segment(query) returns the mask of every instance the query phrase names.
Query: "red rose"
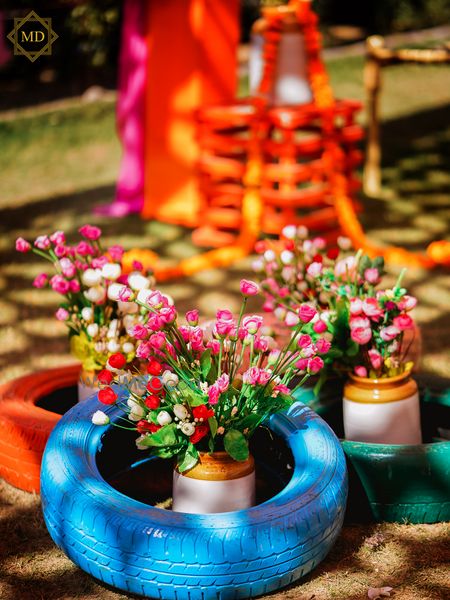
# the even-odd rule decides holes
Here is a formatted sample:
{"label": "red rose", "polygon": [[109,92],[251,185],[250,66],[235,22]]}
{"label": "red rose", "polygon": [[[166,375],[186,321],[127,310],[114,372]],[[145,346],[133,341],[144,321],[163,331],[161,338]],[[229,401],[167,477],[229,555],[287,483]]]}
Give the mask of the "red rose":
{"label": "red rose", "polygon": [[160,363],[158,361],[154,360],[150,360],[147,367],[147,372],[152,375],[154,376],[158,376],[161,372],[162,371],[162,367]]}
{"label": "red rose", "polygon": [[142,434],[147,432],[151,432],[151,426],[152,424],[145,420],[140,420],[136,425],[137,431]]}
{"label": "red rose", "polygon": [[295,245],[293,240],[286,240],[285,242],[284,240],[284,245],[285,249],[290,250],[288,251],[292,251],[295,249]]}
{"label": "red rose", "polygon": [[339,252],[340,252],[338,248],[332,248],[334,249],[330,249],[327,253],[327,257],[332,260],[334,260],[339,256]]}
{"label": "red rose", "polygon": [[196,444],[197,443],[204,437],[208,434],[209,430],[209,426],[208,425],[200,424],[202,425],[197,425],[194,434],[191,435],[189,439],[192,444]]}
{"label": "red rose", "polygon": [[105,385],[109,385],[113,379],[113,375],[109,370],[105,369],[104,369],[99,372],[98,376],[98,380],[101,384]]}
{"label": "red rose", "polygon": [[147,407],[151,409],[157,409],[160,405],[160,398],[155,395],[151,395],[146,398],[144,402]]}
{"label": "red rose", "polygon": [[163,426],[152,423],[149,423],[149,429],[151,433],[154,433],[160,429]]}
{"label": "red rose", "polygon": [[214,416],[214,414],[215,414],[213,409],[208,409],[206,405],[202,404],[193,408],[192,411],[194,418],[201,419],[203,418],[205,421],[209,418]]}
{"label": "red rose", "polygon": [[107,388],[101,389],[98,393],[98,400],[103,403],[106,404],[111,405],[109,404],[114,404],[118,396],[117,395],[111,387],[105,387]]}
{"label": "red rose", "polygon": [[315,254],[312,260],[312,262],[323,263],[323,256],[319,254]]}
{"label": "red rose", "polygon": [[149,392],[158,394],[162,391],[163,385],[160,379],[156,377],[152,377],[147,384],[147,389]]}
{"label": "red rose", "polygon": [[120,353],[115,353],[110,356],[108,360],[108,364],[112,367],[116,369],[121,369],[125,366],[126,362],[126,359],[124,355]]}

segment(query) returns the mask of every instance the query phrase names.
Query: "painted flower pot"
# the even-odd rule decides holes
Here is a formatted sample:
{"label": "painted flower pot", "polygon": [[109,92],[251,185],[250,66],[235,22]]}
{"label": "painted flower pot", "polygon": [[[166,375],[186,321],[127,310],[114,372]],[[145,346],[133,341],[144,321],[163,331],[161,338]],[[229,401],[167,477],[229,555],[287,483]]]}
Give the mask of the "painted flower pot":
{"label": "painted flower pot", "polygon": [[173,475],[173,501],[172,510],[179,512],[203,514],[227,512],[249,508],[255,504],[255,466],[253,457],[250,455],[246,461],[239,462],[234,460],[225,452],[214,452],[213,454],[201,453],[199,461],[191,470],[181,473],[175,468]]}
{"label": "painted flower pot", "polygon": [[421,435],[419,397],[417,384],[411,376],[410,372],[406,372],[394,377],[375,379],[360,377],[351,374],[344,388],[343,407],[344,437],[348,440],[372,443],[395,444],[420,444],[422,440]]}
{"label": "painted flower pot", "polygon": [[[450,430],[450,381],[433,376],[418,375],[416,379],[419,387],[422,436],[425,443],[402,445],[369,443],[341,440],[349,470],[349,496],[347,519],[354,522],[371,520],[395,522],[430,523],[450,520],[450,441],[444,438],[445,430]],[[332,387],[326,385],[319,396],[315,397],[312,390],[307,388],[296,393],[295,397],[311,406],[329,423],[339,437],[343,437],[342,396],[342,386],[336,381]]]}

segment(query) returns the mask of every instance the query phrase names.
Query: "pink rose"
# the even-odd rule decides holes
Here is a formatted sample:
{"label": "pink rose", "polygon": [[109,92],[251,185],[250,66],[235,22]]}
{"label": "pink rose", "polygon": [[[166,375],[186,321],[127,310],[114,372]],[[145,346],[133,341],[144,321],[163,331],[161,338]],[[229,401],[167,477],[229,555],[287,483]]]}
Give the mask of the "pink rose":
{"label": "pink rose", "polygon": [[362,300],[359,298],[351,298],[350,301],[350,314],[353,315],[358,315],[362,313]]}
{"label": "pink rose", "polygon": [[49,248],[50,248],[51,244],[50,239],[45,235],[36,238],[34,244],[38,249],[45,250]]}
{"label": "pink rose", "polygon": [[136,339],[143,340],[147,338],[149,334],[149,333],[146,327],[140,324],[136,324],[131,330],[131,336]]}
{"label": "pink rose", "polygon": [[263,305],[262,310],[265,312],[273,312],[275,305],[273,300],[266,300]]}
{"label": "pink rose", "polygon": [[392,326],[385,327],[381,329],[380,330],[380,336],[383,341],[391,341],[395,339],[400,333],[400,331],[396,326],[392,325]]}
{"label": "pink rose", "polygon": [[322,263],[318,262],[312,262],[307,268],[306,273],[311,277],[316,278],[322,273],[323,267]]}
{"label": "pink rose", "polygon": [[212,354],[214,355],[218,355],[220,351],[220,344],[218,340],[212,340],[208,342],[207,341],[206,347],[211,349]]}
{"label": "pink rose", "polygon": [[109,263],[109,261],[107,257],[103,255],[93,259],[91,263],[91,267],[95,269],[102,269],[102,267]]}
{"label": "pink rose", "polygon": [[225,310],[218,310],[216,314],[216,320],[220,321],[229,322],[234,322],[234,320],[232,312],[228,310],[224,309]]}
{"label": "pink rose", "polygon": [[77,279],[73,279],[69,281],[70,289],[70,291],[74,293],[78,293],[80,290],[80,284]]}
{"label": "pink rose", "polygon": [[370,328],[356,327],[351,330],[351,339],[359,345],[363,345],[368,343],[372,337],[372,332]]}
{"label": "pink rose", "polygon": [[76,268],[75,266],[69,258],[62,258],[59,262],[62,272],[65,277],[70,278],[74,277],[76,274]]}
{"label": "pink rose", "polygon": [[92,241],[99,239],[102,233],[101,229],[95,226],[87,225],[87,224],[79,228],[79,233],[84,237]]}
{"label": "pink rose", "polygon": [[289,395],[291,391],[286,385],[282,384],[279,384],[275,386],[273,391],[288,395]]}
{"label": "pink rose", "polygon": [[147,296],[145,301],[147,305],[152,307],[156,309],[160,309],[164,304],[163,297],[161,293],[159,291],[155,290]]}
{"label": "pink rose", "polygon": [[172,306],[160,309],[160,316],[164,323],[169,324],[174,322],[176,318],[177,314],[176,309]]}
{"label": "pink rose", "polygon": [[305,358],[301,358],[295,362],[295,366],[298,370],[303,371],[305,371],[306,370],[308,366],[308,361],[311,359]]}
{"label": "pink rose", "polygon": [[307,304],[302,304],[299,309],[298,311],[298,315],[301,321],[305,323],[309,322],[313,319],[317,312],[316,309],[311,306]]}
{"label": "pink rose", "polygon": [[123,287],[122,289],[121,287],[118,293],[118,300],[122,302],[128,302],[131,298],[133,295],[133,293],[131,289],[127,287]]}
{"label": "pink rose", "polygon": [[63,231],[57,231],[50,235],[50,240],[53,244],[58,245],[64,245],[66,240],[65,235]]}
{"label": "pink rose", "polygon": [[377,268],[369,268],[364,271],[364,277],[367,282],[373,285],[377,284],[380,280],[380,276],[379,272]]}
{"label": "pink rose", "polygon": [[31,244],[23,238],[19,237],[16,241],[15,243],[15,247],[17,251],[24,253],[28,252],[31,248]]}
{"label": "pink rose", "polygon": [[199,316],[199,311],[195,309],[196,310],[191,310],[187,312],[186,313],[185,317],[188,324],[192,326],[196,326],[198,324]]}
{"label": "pink rose", "polygon": [[44,288],[48,281],[48,275],[44,273],[40,273],[34,280],[32,285],[37,288]]}
{"label": "pink rose", "polygon": [[258,384],[261,385],[266,385],[269,381],[271,378],[273,374],[272,372],[261,368],[258,377]]}
{"label": "pink rose", "polygon": [[300,352],[301,357],[306,358],[310,358],[314,356],[315,354],[315,350],[313,346],[312,345],[310,346],[306,346],[308,347],[302,349]]}
{"label": "pink rose", "polygon": [[376,350],[371,348],[368,352],[369,357],[372,367],[376,370],[380,369],[382,365],[383,362],[381,354]]}
{"label": "pink rose", "polygon": [[166,336],[161,332],[156,332],[158,333],[153,333],[148,340],[151,348],[155,350],[160,350],[165,347],[167,343]]}
{"label": "pink rose", "polygon": [[312,374],[314,374],[318,372],[322,369],[324,365],[324,361],[320,357],[316,356],[316,357],[309,359],[307,367],[308,371]]}
{"label": "pink rose", "polygon": [[190,338],[190,328],[187,326],[183,326],[183,325],[178,327],[178,330],[182,337],[185,342],[188,343]]}
{"label": "pink rose", "polygon": [[354,371],[355,374],[359,377],[367,377],[367,369],[363,366],[355,366]]}
{"label": "pink rose", "polygon": [[340,260],[335,264],[334,273],[337,278],[342,278],[345,280],[353,280],[356,274],[357,268],[357,262],[355,256],[350,256]]}
{"label": "pink rose", "polygon": [[240,289],[241,293],[245,296],[253,296],[258,294],[259,292],[259,288],[258,284],[252,281],[248,280],[242,279],[240,283]]}
{"label": "pink rose", "polygon": [[308,335],[304,334],[300,336],[298,340],[298,346],[303,349],[304,348],[311,346],[312,342],[312,338]]}
{"label": "pink rose", "polygon": [[242,320],[242,326],[247,332],[251,334],[255,334],[259,329],[263,323],[263,317],[256,315],[250,316],[244,316]]}
{"label": "pink rose", "polygon": [[400,310],[411,311],[417,304],[417,300],[414,296],[406,295],[399,301],[398,306]]}
{"label": "pink rose", "polygon": [[320,320],[318,320],[313,326],[313,330],[317,333],[324,333],[327,329],[327,325],[324,321]]}
{"label": "pink rose", "polygon": [[226,373],[224,373],[216,380],[215,384],[218,388],[220,392],[221,393],[222,393],[226,392],[229,386],[229,375]]}
{"label": "pink rose", "polygon": [[68,248],[63,245],[58,245],[54,247],[54,252],[57,258],[61,258],[67,255],[69,250]]}
{"label": "pink rose", "polygon": [[66,321],[69,317],[69,313],[66,309],[62,308],[60,308],[56,311],[55,315],[56,319],[60,321]]}
{"label": "pink rose", "polygon": [[208,388],[208,392],[207,392],[209,400],[209,404],[212,405],[218,404],[217,403],[219,399],[220,393],[218,386],[214,384]]}
{"label": "pink rose", "polygon": [[164,322],[159,315],[155,314],[151,314],[148,319],[147,324],[150,330],[155,331],[160,331],[164,326]]}
{"label": "pink rose", "polygon": [[141,261],[133,260],[132,263],[132,271],[144,272],[144,267]]}
{"label": "pink rose", "polygon": [[190,340],[191,347],[193,350],[200,351],[203,347],[203,339],[204,333],[201,327],[197,326],[191,329]]}
{"label": "pink rose", "polygon": [[230,322],[222,321],[217,321],[214,327],[214,333],[218,335],[220,337],[226,337],[233,327],[231,323]]}
{"label": "pink rose", "polygon": [[316,351],[320,354],[325,354],[329,351],[331,347],[331,343],[323,338],[320,338],[316,341],[315,346]]}
{"label": "pink rose", "polygon": [[393,325],[399,329],[401,331],[414,328],[414,322],[412,318],[408,315],[406,314],[400,314],[393,319]]}
{"label": "pink rose", "polygon": [[366,317],[351,317],[349,323],[350,329],[360,328],[364,328],[365,329],[370,328],[370,320]]}
{"label": "pink rose", "polygon": [[[123,246],[119,245],[114,245],[110,247],[109,246],[108,251],[107,251],[111,258],[113,262],[117,262],[120,263],[122,259],[124,253],[124,249]],[[134,268],[133,266],[133,270],[135,270]],[[138,270],[140,269],[135,269]]]}
{"label": "pink rose", "polygon": [[137,347],[136,352],[136,357],[142,359],[147,359],[150,355],[152,351],[152,349],[149,343],[145,341],[140,343]]}
{"label": "pink rose", "polygon": [[274,339],[269,336],[265,336],[261,337],[255,337],[254,343],[254,347],[255,351],[261,352],[263,353],[268,351],[269,349],[269,343],[272,339]]}
{"label": "pink rose", "polygon": [[259,368],[254,366],[255,367],[251,367],[246,371],[244,372],[243,377],[243,381],[245,384],[254,385],[258,384],[259,374],[260,376],[260,370]]}
{"label": "pink rose", "polygon": [[286,315],[284,320],[286,325],[289,327],[295,327],[300,321],[300,319],[298,315],[291,311],[288,311]]}
{"label": "pink rose", "polygon": [[64,295],[68,293],[70,289],[70,285],[69,282],[60,275],[55,275],[50,279],[50,284],[53,290],[58,293]]}
{"label": "pink rose", "polygon": [[383,317],[383,311],[379,305],[377,299],[372,297],[364,299],[362,306],[363,311],[366,316],[377,322]]}
{"label": "pink rose", "polygon": [[95,254],[95,249],[88,243],[84,241],[80,241],[75,248],[75,253],[81,256],[94,256]]}

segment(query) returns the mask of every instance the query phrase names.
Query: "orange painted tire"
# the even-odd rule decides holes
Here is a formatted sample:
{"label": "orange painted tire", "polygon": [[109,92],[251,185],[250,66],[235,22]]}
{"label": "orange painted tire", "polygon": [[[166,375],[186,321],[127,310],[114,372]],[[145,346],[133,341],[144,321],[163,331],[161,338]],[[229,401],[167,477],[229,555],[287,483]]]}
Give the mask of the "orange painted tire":
{"label": "orange painted tire", "polygon": [[39,372],[20,377],[5,384],[0,387],[0,429],[2,433],[0,437],[0,476],[12,485],[20,489],[31,492],[39,492],[40,480],[40,469],[43,452],[48,438],[61,415],[36,405],[52,392],[77,385],[80,368],[79,364]]}

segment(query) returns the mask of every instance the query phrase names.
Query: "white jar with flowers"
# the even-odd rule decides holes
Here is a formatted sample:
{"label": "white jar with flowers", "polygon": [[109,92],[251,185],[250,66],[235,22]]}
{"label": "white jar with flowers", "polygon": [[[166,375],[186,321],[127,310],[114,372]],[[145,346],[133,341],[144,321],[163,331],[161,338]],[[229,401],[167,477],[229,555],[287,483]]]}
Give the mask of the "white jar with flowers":
{"label": "white jar with flowers", "polygon": [[[85,225],[79,229],[82,239],[73,245],[68,245],[64,231],[58,231],[49,236],[45,235],[39,236],[32,245],[21,237],[16,242],[16,249],[23,253],[30,251],[51,262],[55,274],[40,273],[32,284],[37,288],[49,287],[64,298],[55,314],[56,318],[64,323],[68,330],[71,354],[81,362],[80,375],[78,385],[78,400],[83,401],[99,391],[101,383],[99,377],[105,381],[110,377],[104,372],[106,365],[116,373],[135,367],[136,341],[131,335],[144,318],[140,313],[139,307],[133,300],[141,290],[150,288],[154,281],[152,276],[145,273],[141,264],[135,261],[132,273],[124,274],[122,265],[123,246],[117,245],[102,249],[100,227]],[[108,359],[119,354],[124,358]]]}
{"label": "white jar with flowers", "polygon": [[[159,457],[176,459],[173,477],[173,510],[191,513],[210,513],[225,512],[247,508],[255,504],[255,465],[249,450],[249,441],[253,433],[271,415],[288,407],[292,402],[290,384],[295,377],[301,386],[311,373],[317,373],[324,365],[323,359],[330,346],[321,333],[314,332],[312,322],[318,311],[309,305],[300,305],[291,341],[283,348],[277,349],[272,338],[262,335],[263,319],[260,315],[244,315],[248,297],[258,294],[259,288],[253,281],[241,280],[241,291],[243,298],[240,314],[236,317],[228,310],[218,310],[213,326],[200,327],[198,310],[187,311],[184,324],[180,324],[176,310],[158,290],[139,295],[138,300],[147,319],[139,333],[138,357],[147,363],[148,380],[143,390],[138,390],[132,385],[128,386],[129,399],[119,404],[130,421],[130,429],[138,432],[137,447]],[[99,393],[99,400],[107,404],[118,402],[117,392],[109,385],[105,385]],[[97,412],[92,422],[103,423]]]}

